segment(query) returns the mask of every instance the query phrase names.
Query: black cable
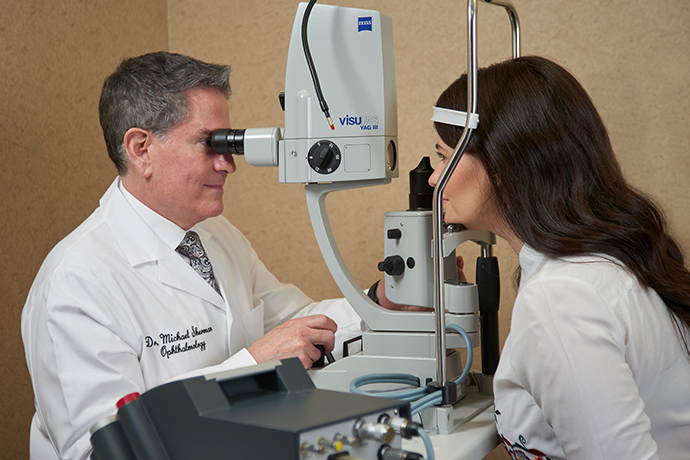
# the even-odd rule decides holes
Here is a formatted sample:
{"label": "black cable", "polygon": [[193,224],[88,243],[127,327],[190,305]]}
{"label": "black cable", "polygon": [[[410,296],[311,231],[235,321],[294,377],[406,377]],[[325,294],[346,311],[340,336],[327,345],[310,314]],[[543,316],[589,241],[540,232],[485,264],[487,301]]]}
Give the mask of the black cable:
{"label": "black cable", "polygon": [[329,124],[332,130],[336,129],[329,113],[329,108],[326,102],[321,89],[317,73],[313,61],[308,44],[307,29],[308,20],[312,9],[317,0],[311,0],[307,6],[303,17],[301,33],[303,47],[307,64],[313,81],[316,93],[321,109],[326,117]]}

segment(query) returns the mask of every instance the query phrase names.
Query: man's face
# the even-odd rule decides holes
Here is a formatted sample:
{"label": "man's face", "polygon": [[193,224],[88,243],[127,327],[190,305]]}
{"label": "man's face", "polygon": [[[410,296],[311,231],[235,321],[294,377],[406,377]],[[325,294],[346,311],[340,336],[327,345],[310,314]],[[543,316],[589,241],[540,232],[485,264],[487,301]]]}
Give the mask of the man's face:
{"label": "man's face", "polygon": [[147,206],[186,230],[205,219],[219,215],[223,209],[223,188],[227,175],[237,170],[232,155],[218,155],[213,152],[210,145],[210,135],[213,130],[230,128],[228,105],[223,95],[216,91],[205,89],[194,89],[187,92],[189,103],[189,115],[187,120],[177,125],[161,138],[154,136],[150,147],[151,173],[146,182]]}

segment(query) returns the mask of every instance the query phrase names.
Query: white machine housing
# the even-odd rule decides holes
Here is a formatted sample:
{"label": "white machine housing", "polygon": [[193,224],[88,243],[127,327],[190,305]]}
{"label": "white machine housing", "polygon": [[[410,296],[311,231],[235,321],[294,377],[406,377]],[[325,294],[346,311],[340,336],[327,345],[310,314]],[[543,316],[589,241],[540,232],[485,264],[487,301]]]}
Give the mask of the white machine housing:
{"label": "white machine housing", "polygon": [[[324,96],[330,108],[335,130],[331,129],[320,107],[304,54],[301,37],[302,21],[307,4],[300,3],[295,17],[287,61],[285,95],[285,126],[279,146],[279,181],[286,183],[314,183],[380,179],[388,180],[398,176],[397,153],[397,117],[395,73],[391,18],[377,11],[339,7],[328,5],[315,5],[309,17],[307,32],[308,42]],[[341,155],[339,166],[330,173],[317,172],[308,162],[309,151],[315,143],[326,139],[336,145]]]}

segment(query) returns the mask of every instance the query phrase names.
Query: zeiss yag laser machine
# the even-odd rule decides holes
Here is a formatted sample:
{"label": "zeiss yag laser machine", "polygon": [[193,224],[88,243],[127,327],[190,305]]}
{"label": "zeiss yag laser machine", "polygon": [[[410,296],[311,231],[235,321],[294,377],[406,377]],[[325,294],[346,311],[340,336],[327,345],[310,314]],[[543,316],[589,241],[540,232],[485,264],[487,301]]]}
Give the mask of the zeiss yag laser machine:
{"label": "zeiss yag laser machine", "polygon": [[[324,200],[330,192],[388,183],[398,175],[396,91],[391,18],[376,11],[301,3],[294,21],[287,62],[285,93],[281,95],[285,116],[285,129],[271,128],[214,131],[212,138],[213,149],[220,154],[244,154],[250,165],[278,167],[281,183],[304,183],[310,217],[321,252],[339,288],[370,329],[362,335],[362,351],[309,373],[318,388],[359,392],[359,386],[387,380],[380,373],[409,373],[413,379],[403,382],[432,389],[424,391],[437,394],[412,409],[420,411],[425,427],[447,435],[474,414],[491,405],[491,381],[498,359],[497,317],[499,294],[498,264],[491,252],[496,237],[487,231],[454,230],[443,227],[441,193],[461,156],[478,121],[476,110],[476,0],[468,3],[468,62],[470,114],[435,108],[432,120],[464,126],[463,135],[435,191],[422,189],[432,169],[424,161],[411,173],[410,210],[385,214],[385,258],[378,268],[385,273],[386,296],[398,304],[433,307],[433,311],[395,311],[381,308],[359,288],[344,263],[331,230]],[[459,283],[455,267],[455,248],[466,240],[480,244],[482,254],[477,263],[477,284]],[[464,400],[467,412],[452,406],[466,394],[464,380],[468,373],[473,347],[479,345],[481,327],[483,375],[473,377],[479,389]],[[513,56],[519,56],[519,26],[517,14],[509,0],[483,1],[503,7],[508,12],[513,30]],[[469,361],[463,365],[458,349],[467,348]],[[392,394],[412,398],[406,392]]]}

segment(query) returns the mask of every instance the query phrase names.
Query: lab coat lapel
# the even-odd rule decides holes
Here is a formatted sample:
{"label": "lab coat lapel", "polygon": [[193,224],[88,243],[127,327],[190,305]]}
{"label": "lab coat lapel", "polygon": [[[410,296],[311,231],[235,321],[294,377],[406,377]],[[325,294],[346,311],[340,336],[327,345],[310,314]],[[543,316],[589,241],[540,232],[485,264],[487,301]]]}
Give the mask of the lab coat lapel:
{"label": "lab coat lapel", "polygon": [[[229,346],[231,353],[235,353],[243,348],[248,347],[250,343],[247,337],[242,318],[244,312],[237,307],[244,303],[237,298],[237,293],[229,289],[224,289],[224,295],[228,311],[227,317],[228,319],[227,327],[230,332],[229,337]],[[230,261],[227,257],[224,248],[220,247],[220,241],[214,238],[213,235],[202,228],[197,229],[206,246],[209,253],[213,254],[213,258],[211,262],[214,268],[216,279],[224,288],[231,283],[223,283],[226,278],[233,279],[241,279],[241,275],[236,272],[237,266]]]}
{"label": "lab coat lapel", "polygon": [[156,263],[158,267],[158,278],[160,282],[198,297],[220,308],[225,310],[225,302],[205,280],[192,269],[175,251],[160,240],[127,201],[118,188],[119,177],[113,183],[101,199],[100,203],[106,225],[110,228],[120,247],[134,269],[141,265],[149,263]]}
{"label": "lab coat lapel", "polygon": [[166,245],[159,241],[158,254],[159,280],[163,283],[201,298],[221,309],[225,309],[225,301],[190,265],[186,263],[182,257]]}

